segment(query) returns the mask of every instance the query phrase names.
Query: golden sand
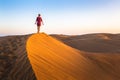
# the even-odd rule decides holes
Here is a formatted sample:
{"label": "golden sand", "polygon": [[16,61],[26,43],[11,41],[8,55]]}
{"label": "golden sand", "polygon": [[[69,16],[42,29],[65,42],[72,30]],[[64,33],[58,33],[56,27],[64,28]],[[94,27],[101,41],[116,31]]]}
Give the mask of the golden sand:
{"label": "golden sand", "polygon": [[27,43],[27,46],[28,56],[32,65],[33,69],[35,72],[36,76],[38,80],[57,80],[55,79],[60,80],[75,80],[75,78],[77,74],[76,69],[80,63],[77,58],[85,59],[77,52],[79,51],[77,51],[72,48],[71,48],[64,44],[43,33],[41,34],[35,34],[30,37]]}
{"label": "golden sand", "polygon": [[92,53],[88,55],[84,53],[72,48],[57,40],[49,36],[44,33],[39,33],[41,34],[35,34],[33,35],[28,39],[26,48],[27,48],[28,57],[37,78],[37,80],[119,80],[120,78],[119,74],[117,73],[120,73],[120,65],[118,64],[117,64],[120,60],[119,56],[116,54],[117,55],[107,54],[92,54]]}

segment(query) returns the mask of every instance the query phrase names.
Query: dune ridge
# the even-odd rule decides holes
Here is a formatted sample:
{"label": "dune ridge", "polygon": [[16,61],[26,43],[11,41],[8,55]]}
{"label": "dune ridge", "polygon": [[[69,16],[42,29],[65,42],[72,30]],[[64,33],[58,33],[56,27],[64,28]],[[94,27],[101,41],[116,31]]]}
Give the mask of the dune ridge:
{"label": "dune ridge", "polygon": [[59,41],[44,33],[40,33],[42,34],[35,34],[33,35],[28,39],[26,48],[27,48],[28,57],[29,59],[36,76],[37,80],[120,80],[120,63],[119,65],[120,58],[120,54],[116,53],[117,54],[108,54],[100,53],[102,54],[91,53],[80,51],[70,47]]}
{"label": "dune ridge", "polygon": [[[76,58],[81,57],[83,59],[85,58],[81,56],[81,55],[77,53],[77,49],[75,52],[71,50],[73,49],[60,42],[47,35],[43,33],[44,34],[36,34],[29,38],[28,42],[27,43],[28,58],[29,58],[31,63],[33,67],[34,72],[35,71],[37,79],[40,80],[53,80],[57,79],[62,80],[69,79],[74,80],[74,76],[77,76],[73,73],[76,73],[75,70],[76,67],[77,68],[79,67],[77,66],[72,63],[69,62],[71,61],[76,63],[76,64],[80,64],[78,63],[77,63]],[[73,68],[69,68],[71,66],[75,68]],[[73,76],[70,76],[70,74],[73,74]],[[67,70],[66,70],[67,68],[69,69]],[[69,55],[70,54],[72,55]],[[77,55],[74,55],[75,54]],[[40,72],[37,72],[38,71]]]}

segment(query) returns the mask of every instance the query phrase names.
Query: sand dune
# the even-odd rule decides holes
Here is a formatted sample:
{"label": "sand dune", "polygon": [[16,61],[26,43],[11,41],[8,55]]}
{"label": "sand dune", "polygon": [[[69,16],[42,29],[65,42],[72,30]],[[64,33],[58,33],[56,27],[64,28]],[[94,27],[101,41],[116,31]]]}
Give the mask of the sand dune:
{"label": "sand dune", "polygon": [[[55,37],[53,38],[43,33],[41,34],[28,35],[24,35],[18,36],[20,35],[12,36],[0,37],[0,80],[36,80],[36,77],[41,79],[40,80],[92,80],[120,80],[120,75],[119,77],[120,71],[120,63],[119,65],[120,59],[120,34],[94,34],[78,35],[74,36],[62,35],[52,35]],[[28,38],[29,47],[27,48],[33,48],[30,50],[30,54],[31,52],[33,53],[28,55],[28,56],[32,58],[28,60],[27,54],[26,49],[26,44]],[[35,62],[31,67],[29,60],[31,61],[31,63]],[[34,71],[35,72],[35,74],[37,69],[37,73],[35,77]],[[70,48],[73,47],[77,49]],[[57,40],[55,39],[54,38],[57,38]]]}
{"label": "sand dune", "polygon": [[[28,57],[37,78],[37,80],[120,80],[120,63],[119,65],[120,59],[120,54],[107,54],[101,53],[101,54],[86,52],[79,51],[66,45],[59,41],[43,33],[39,34],[35,34],[33,35],[28,39],[26,48],[27,48]],[[107,39],[108,41],[108,37],[103,39]],[[102,38],[104,37],[103,35]]]}
{"label": "sand dune", "polygon": [[26,41],[29,36],[22,35],[24,36],[12,36],[0,37],[0,80],[36,80],[36,78],[29,62],[26,51],[25,44],[26,46]]}
{"label": "sand dune", "polygon": [[103,33],[99,33],[97,34],[89,34],[72,36],[64,35],[51,35],[54,37],[60,40],[66,44],[70,46],[78,49],[84,51],[90,52],[103,53],[120,53],[120,34],[113,34]]}

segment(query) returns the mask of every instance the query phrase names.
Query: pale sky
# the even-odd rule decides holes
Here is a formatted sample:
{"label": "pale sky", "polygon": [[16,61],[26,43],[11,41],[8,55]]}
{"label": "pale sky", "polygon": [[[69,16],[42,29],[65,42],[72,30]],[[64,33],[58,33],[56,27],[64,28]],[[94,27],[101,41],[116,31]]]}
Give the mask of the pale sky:
{"label": "pale sky", "polygon": [[41,32],[44,32],[50,34],[64,34],[77,35],[91,33],[119,33],[120,31],[120,0],[0,0],[0,35],[8,35],[25,34],[36,33],[36,29],[35,20],[39,12],[41,14],[45,25],[43,26],[41,26]]}

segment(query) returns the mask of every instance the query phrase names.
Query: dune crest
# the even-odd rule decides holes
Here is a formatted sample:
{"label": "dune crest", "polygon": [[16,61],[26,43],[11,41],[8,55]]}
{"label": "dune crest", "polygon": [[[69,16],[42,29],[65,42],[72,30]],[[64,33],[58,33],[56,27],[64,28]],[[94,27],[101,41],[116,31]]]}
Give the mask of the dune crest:
{"label": "dune crest", "polygon": [[90,54],[84,53],[68,46],[61,42],[49,36],[44,33],[39,33],[41,34],[34,34],[28,39],[26,47],[28,55],[28,57],[32,66],[33,70],[35,73],[37,80],[119,80],[120,78],[119,74],[120,72],[120,65],[117,63],[120,61],[119,54]]}
{"label": "dune crest", "polygon": [[27,42],[27,44],[28,58],[29,58],[34,71],[38,80],[57,80],[55,79],[60,80],[76,80],[77,76],[76,74],[77,74],[79,70],[77,71],[76,72],[76,68],[79,68],[78,65],[84,64],[80,62],[80,58],[82,60],[84,60],[84,57],[79,54],[77,50],[75,50],[72,48],[64,44],[49,36],[43,33],[41,34],[35,34],[31,36]]}

